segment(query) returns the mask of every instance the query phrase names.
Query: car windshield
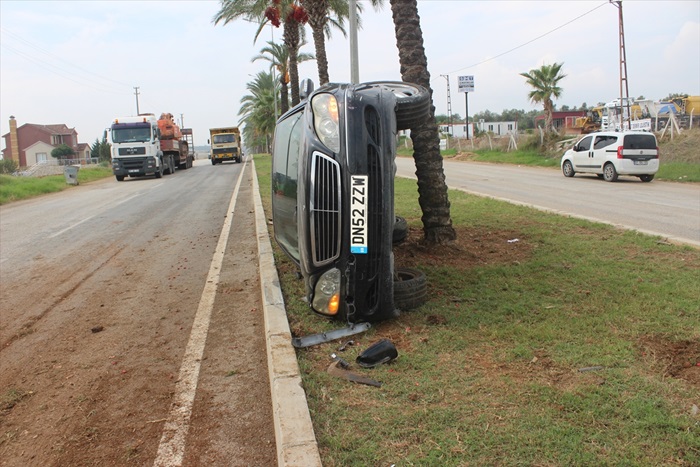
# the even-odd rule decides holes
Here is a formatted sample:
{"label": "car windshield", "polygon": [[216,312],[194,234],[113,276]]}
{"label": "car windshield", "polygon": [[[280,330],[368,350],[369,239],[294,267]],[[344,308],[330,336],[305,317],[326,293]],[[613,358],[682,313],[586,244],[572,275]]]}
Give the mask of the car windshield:
{"label": "car windshield", "polygon": [[656,138],[651,134],[645,135],[626,135],[624,139],[624,149],[656,149],[657,145]]}
{"label": "car windshield", "polygon": [[216,134],[215,136],[214,134],[212,139],[214,144],[230,143],[234,143],[236,142],[236,138],[234,134]]}
{"label": "car windshield", "polygon": [[128,126],[130,127],[116,128],[112,128],[112,141],[115,143],[138,142],[146,142],[150,141],[151,135],[151,130],[150,126]]}

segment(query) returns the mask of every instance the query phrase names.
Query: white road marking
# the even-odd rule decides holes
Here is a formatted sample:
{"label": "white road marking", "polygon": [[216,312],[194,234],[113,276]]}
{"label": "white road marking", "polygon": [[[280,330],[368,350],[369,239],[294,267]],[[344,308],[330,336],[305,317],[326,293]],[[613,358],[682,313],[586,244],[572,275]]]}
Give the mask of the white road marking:
{"label": "white road marking", "polygon": [[219,282],[221,268],[232,223],[235,204],[247,161],[242,168],[228,208],[227,214],[211,264],[205,285],[194,320],[191,332],[182,362],[173,400],[168,418],[163,427],[163,432],[156,457],[154,461],[154,466],[173,467],[182,465],[185,447],[201,364],[215,298]]}
{"label": "white road marking", "polygon": [[54,238],[70,230],[87,221],[93,218],[95,216],[90,216],[68,227],[49,236],[47,237],[50,239]]}

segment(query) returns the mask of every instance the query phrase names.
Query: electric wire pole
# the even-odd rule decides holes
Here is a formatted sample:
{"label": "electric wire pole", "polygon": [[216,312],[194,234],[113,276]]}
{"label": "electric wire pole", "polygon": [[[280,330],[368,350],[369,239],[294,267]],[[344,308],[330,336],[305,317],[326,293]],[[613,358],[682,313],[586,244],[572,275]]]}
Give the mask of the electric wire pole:
{"label": "electric wire pole", "polygon": [[[620,76],[620,126],[623,131],[625,127],[625,123],[627,123],[627,128],[631,130],[631,114],[629,94],[627,75],[627,69],[625,45],[624,34],[623,11],[622,10],[622,0],[610,0],[611,3],[619,9],[619,42]],[[625,108],[627,112],[625,116]]]}
{"label": "electric wire pole", "polygon": [[445,78],[447,82],[447,106],[448,128],[448,135],[453,136],[452,123],[451,99],[450,92],[450,88],[449,75],[440,75]]}
{"label": "electric wire pole", "polygon": [[137,117],[140,113],[139,108],[139,102],[138,98],[139,94],[139,87],[134,87],[135,91],[136,101],[136,103]]}

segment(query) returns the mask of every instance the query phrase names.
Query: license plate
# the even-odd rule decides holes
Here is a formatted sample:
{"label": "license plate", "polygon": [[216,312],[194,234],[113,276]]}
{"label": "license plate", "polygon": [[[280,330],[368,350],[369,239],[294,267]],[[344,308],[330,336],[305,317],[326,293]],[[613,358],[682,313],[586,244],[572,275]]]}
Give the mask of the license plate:
{"label": "license plate", "polygon": [[129,173],[137,173],[140,171],[137,169],[133,169],[129,170]]}
{"label": "license plate", "polygon": [[648,163],[648,161],[641,161],[635,160],[634,163],[634,165],[647,165]]}
{"label": "license plate", "polygon": [[368,177],[364,175],[355,175],[351,177],[351,188],[350,192],[351,200],[350,206],[351,214],[350,224],[351,248],[351,253],[358,254],[368,254],[367,239],[367,211],[368,189]]}

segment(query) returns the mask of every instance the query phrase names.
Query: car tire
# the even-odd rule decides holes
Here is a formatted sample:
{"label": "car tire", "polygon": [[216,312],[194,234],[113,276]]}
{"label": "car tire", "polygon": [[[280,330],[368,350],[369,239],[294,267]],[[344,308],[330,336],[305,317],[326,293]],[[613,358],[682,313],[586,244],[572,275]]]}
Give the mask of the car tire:
{"label": "car tire", "polygon": [[381,85],[391,90],[395,96],[396,100],[396,115],[397,129],[400,130],[410,129],[424,122],[430,113],[430,106],[431,102],[429,92],[421,86],[410,83],[400,82],[375,82],[370,84]]}
{"label": "car tire", "polygon": [[116,175],[116,180],[120,182],[124,181],[125,177],[124,175]]}
{"label": "car tire", "polygon": [[394,245],[402,243],[407,237],[408,233],[408,228],[406,219],[396,215],[393,229],[392,242]]}
{"label": "car tire", "polygon": [[155,178],[159,179],[163,177],[163,166],[162,161],[161,159],[161,163],[155,173]]}
{"label": "car tire", "polygon": [[613,164],[611,163],[607,163],[603,168],[603,179],[608,182],[615,182],[618,178],[618,174]]}
{"label": "car tire", "polygon": [[216,165],[216,160],[212,159],[211,161],[212,165]]}
{"label": "car tire", "polygon": [[396,308],[402,311],[409,311],[419,307],[427,301],[427,279],[425,273],[419,270],[411,268],[396,268],[394,275],[394,303]]}
{"label": "car tire", "polygon": [[562,170],[565,177],[574,177],[575,173],[575,171],[572,164],[569,160],[565,160],[562,166]]}
{"label": "car tire", "polygon": [[654,175],[652,174],[646,174],[644,175],[640,175],[639,177],[642,182],[650,182],[654,179]]}

